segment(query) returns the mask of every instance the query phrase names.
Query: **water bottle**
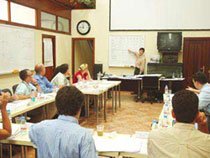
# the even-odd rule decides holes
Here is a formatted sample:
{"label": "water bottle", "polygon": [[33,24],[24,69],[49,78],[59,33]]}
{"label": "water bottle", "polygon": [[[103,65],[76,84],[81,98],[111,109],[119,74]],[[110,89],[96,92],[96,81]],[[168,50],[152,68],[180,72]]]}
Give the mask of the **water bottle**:
{"label": "water bottle", "polygon": [[168,127],[168,115],[166,114],[164,114],[163,121],[162,125],[163,123],[163,127]]}
{"label": "water bottle", "polygon": [[173,71],[172,76],[172,78],[175,78],[175,73]]}
{"label": "water bottle", "polygon": [[168,85],[165,85],[165,94],[168,94]]}
{"label": "water bottle", "polygon": [[181,71],[180,76],[180,78],[183,78],[183,73]]}
{"label": "water bottle", "polygon": [[97,80],[99,81],[101,76],[101,72],[100,71],[97,75]]}
{"label": "water bottle", "polygon": [[10,121],[10,123],[12,123],[11,110],[7,110],[7,114]]}
{"label": "water bottle", "polygon": [[26,124],[26,120],[24,116],[22,116],[21,119],[21,132],[24,134],[26,134],[27,128]]}
{"label": "water bottle", "polygon": [[176,120],[174,118],[172,121],[172,126],[174,126],[176,122]]}
{"label": "water bottle", "polygon": [[152,130],[154,130],[158,128],[157,124],[157,120],[153,120],[152,126]]}
{"label": "water bottle", "polygon": [[169,114],[169,107],[168,103],[165,103],[164,106],[164,114]]}
{"label": "water bottle", "polygon": [[32,102],[35,102],[35,92],[36,91],[32,90],[31,98]]}

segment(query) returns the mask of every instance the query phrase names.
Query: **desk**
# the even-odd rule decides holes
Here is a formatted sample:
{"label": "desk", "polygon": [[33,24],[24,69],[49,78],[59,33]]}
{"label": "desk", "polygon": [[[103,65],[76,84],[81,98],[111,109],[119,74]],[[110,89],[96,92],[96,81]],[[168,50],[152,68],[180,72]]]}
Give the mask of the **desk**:
{"label": "desk", "polygon": [[[16,101],[9,103],[8,102],[7,109],[9,109],[11,112],[11,116],[12,118],[17,116],[20,115],[24,114],[35,109],[37,109],[41,107],[43,107],[43,119],[48,119],[49,117],[49,106],[47,105],[50,105],[55,102],[55,93],[52,93],[48,94],[44,94],[42,95],[43,99],[37,99],[36,97],[36,100],[33,104],[30,99],[20,101]],[[2,121],[2,117],[0,115],[0,121]]]}
{"label": "desk", "polygon": [[[108,90],[111,89],[112,91],[113,96],[112,99],[112,111],[114,114],[114,109],[116,113],[117,111],[117,97],[119,101],[119,107],[121,107],[120,87],[121,82],[119,81],[98,81],[94,80],[96,81],[91,81],[79,82],[73,85],[75,85],[84,95],[85,93],[85,106],[86,116],[88,119],[89,115],[89,100],[90,96],[93,96],[94,98],[94,105],[96,113],[96,121],[98,124],[98,110],[100,110],[104,103],[104,120],[106,120],[106,113],[107,109],[106,108],[106,104],[107,98],[106,98]],[[100,99],[100,108],[98,108],[99,106],[98,107],[99,97]],[[118,91],[118,97],[117,94],[117,89]],[[115,96],[114,94],[115,91]]]}
{"label": "desk", "polygon": [[[124,91],[134,91],[138,92],[137,95],[137,99],[139,98],[142,84],[141,85],[142,77],[147,76],[155,76],[159,77],[162,75],[158,74],[149,74],[147,75],[141,75],[131,76],[133,75],[123,77],[121,76],[115,76],[117,75],[103,77],[102,79],[105,79],[111,81],[121,81],[121,90]],[[168,88],[172,90],[172,93],[174,93],[183,89],[184,87],[184,82],[185,78],[160,78],[160,93],[163,94],[164,92],[165,85],[167,85],[170,87]]]}
{"label": "desk", "polygon": [[[101,97],[101,105],[103,102],[104,106],[104,118],[106,121],[106,100],[107,102],[106,96],[108,89],[112,89],[113,96],[115,91],[115,96],[112,101],[113,113],[117,111],[117,98],[119,101],[119,107],[121,106],[120,87],[121,82],[119,81],[91,81],[89,82],[80,82],[74,85],[81,91],[82,91],[85,96],[85,105],[86,115],[88,118],[89,114],[89,98],[90,96],[94,96],[95,102],[94,100],[96,111],[96,119],[98,122],[98,105],[99,97]],[[42,119],[47,119],[51,118],[50,116],[50,112],[54,114],[56,114],[57,110],[55,106],[55,99],[56,93],[51,93],[47,94],[42,94],[42,99],[36,98],[36,100],[33,104],[30,99],[18,101],[15,101],[11,103],[8,103],[7,107],[11,112],[11,116],[12,118],[26,113],[39,108],[42,107],[43,117]],[[117,88],[118,90],[119,94],[118,96],[117,94]],[[0,121],[2,121],[1,115],[0,117]]]}
{"label": "desk", "polygon": [[[33,147],[36,151],[36,146],[30,141],[29,137],[29,133],[27,130],[26,132],[21,134],[21,132],[19,131],[13,133],[13,136],[9,137],[8,139],[2,140],[0,142],[1,146],[1,152],[2,150],[2,145],[9,144],[10,146],[10,155],[12,152],[12,145],[16,145],[21,146],[22,151],[21,153],[23,158],[25,158],[27,154],[27,147]],[[105,139],[109,139],[116,144],[118,144],[118,143],[118,141],[122,139],[129,140],[129,144],[134,146],[134,148],[142,148],[141,146],[137,147],[134,145],[136,145],[135,142],[143,141],[142,142],[138,144],[143,144],[141,145],[146,146],[147,144],[147,140],[138,139],[134,139],[129,135],[121,134],[117,134],[114,136],[113,136],[114,138],[106,138],[107,134],[108,135],[111,135],[111,133],[104,133],[104,136],[99,138],[96,133],[96,131],[93,136],[93,139],[98,142],[97,138],[98,139],[102,139],[102,141],[103,141],[103,137],[105,138]],[[122,153],[122,151],[115,151],[111,152],[107,151],[97,151],[99,154],[99,156],[113,157],[117,157],[121,155],[135,155],[135,152],[134,154],[130,153]],[[20,125],[14,124],[12,124],[12,126],[13,130],[19,128],[20,130]],[[103,147],[104,146],[98,147],[101,145],[99,144],[103,145],[103,142],[102,142],[100,144],[96,143],[96,149],[99,148]],[[141,150],[138,154],[138,156],[141,155],[139,156],[145,157],[145,153],[141,153]],[[124,142],[123,141],[123,147],[126,148],[130,148],[126,146],[127,142]],[[28,124],[28,128],[29,128],[31,124]],[[119,137],[119,139],[117,139],[114,137]],[[125,150],[122,148],[118,150]],[[111,144],[105,144],[108,146]],[[2,156],[2,151],[1,153],[1,158]],[[122,144],[120,144],[118,145],[122,145]],[[11,155],[10,156],[11,158]]]}

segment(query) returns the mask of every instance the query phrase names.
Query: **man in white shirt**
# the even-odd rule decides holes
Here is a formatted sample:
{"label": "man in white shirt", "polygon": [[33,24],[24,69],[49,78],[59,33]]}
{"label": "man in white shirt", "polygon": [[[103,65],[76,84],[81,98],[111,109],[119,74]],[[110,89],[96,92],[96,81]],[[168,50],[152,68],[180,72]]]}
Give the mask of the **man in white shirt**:
{"label": "man in white shirt", "polygon": [[[204,113],[199,112],[198,108],[198,104],[199,100],[196,94],[190,91],[185,90],[176,93],[172,100],[173,111],[172,109],[172,116],[176,119],[176,123],[173,127],[169,128],[159,129],[151,131],[149,135],[148,144],[148,158],[210,158],[210,135],[206,133],[208,133],[207,123],[206,118]],[[198,130],[194,127],[196,122],[198,123]]]}

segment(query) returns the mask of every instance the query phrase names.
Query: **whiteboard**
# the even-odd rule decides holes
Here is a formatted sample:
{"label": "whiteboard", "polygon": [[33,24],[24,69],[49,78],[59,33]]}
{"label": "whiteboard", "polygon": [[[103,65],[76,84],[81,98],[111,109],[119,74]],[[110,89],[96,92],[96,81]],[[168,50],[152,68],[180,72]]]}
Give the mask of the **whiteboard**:
{"label": "whiteboard", "polygon": [[0,66],[0,74],[4,74],[13,72],[15,70],[30,69],[34,69],[35,63],[35,39],[34,30],[30,29],[12,26],[8,25],[0,24],[0,61],[1,59]]}
{"label": "whiteboard", "polygon": [[210,30],[210,22],[209,18],[210,12],[210,0],[128,0],[114,0],[110,0],[110,30]]}
{"label": "whiteboard", "polygon": [[109,38],[109,66],[118,67],[128,67],[135,66],[136,57],[135,56],[133,53],[130,53],[129,54],[128,49],[138,52],[139,50],[139,48],[143,47],[144,49],[144,35],[111,35]]}

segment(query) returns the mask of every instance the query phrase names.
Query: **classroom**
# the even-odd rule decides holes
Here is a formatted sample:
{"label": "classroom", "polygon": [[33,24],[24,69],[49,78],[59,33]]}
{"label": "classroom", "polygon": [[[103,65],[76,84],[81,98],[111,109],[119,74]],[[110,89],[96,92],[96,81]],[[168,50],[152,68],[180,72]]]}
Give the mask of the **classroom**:
{"label": "classroom", "polygon": [[174,1],[164,0],[15,0],[0,0],[0,153],[0,158],[137,158],[210,158],[210,23],[209,19],[210,11],[210,0],[178,0]]}

